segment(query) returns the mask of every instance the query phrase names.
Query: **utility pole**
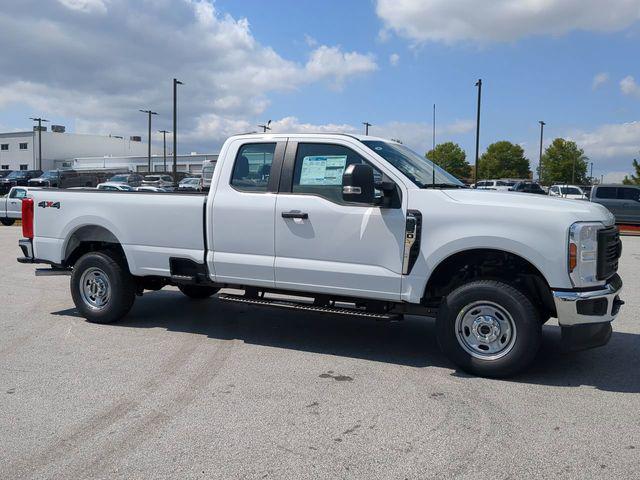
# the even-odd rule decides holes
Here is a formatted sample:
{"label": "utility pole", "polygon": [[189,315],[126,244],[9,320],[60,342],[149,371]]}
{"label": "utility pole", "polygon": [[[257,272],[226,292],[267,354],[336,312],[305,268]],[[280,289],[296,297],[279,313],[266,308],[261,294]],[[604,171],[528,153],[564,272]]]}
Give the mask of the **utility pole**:
{"label": "utility pole", "polygon": [[175,78],[173,78],[173,167],[172,165],[173,179],[174,183],[177,183],[177,123],[177,84],[184,84]]}
{"label": "utility pole", "polygon": [[149,114],[148,115],[148,172],[152,174],[151,159],[151,116],[153,115],[157,115],[157,113],[150,110],[139,110],[140,112]]}
{"label": "utility pole", "polygon": [[539,121],[540,127],[540,135],[539,156],[539,169],[538,167],[539,182],[542,182],[542,164],[543,140],[543,135],[544,127],[546,124],[543,120]]}
{"label": "utility pole", "polygon": [[258,125],[258,127],[263,129],[263,133],[265,133],[269,130],[271,130],[270,125],[272,121],[273,120],[269,120],[267,123],[262,125]]}
{"label": "utility pole", "polygon": [[373,125],[368,122],[363,122],[363,124],[365,127],[365,135],[367,135],[368,137],[369,127]]}
{"label": "utility pole", "polygon": [[434,158],[432,158],[432,184],[435,185],[435,158],[436,136],[436,105],[434,102],[433,107],[433,112],[432,135],[432,150]]}
{"label": "utility pole", "polygon": [[39,122],[38,123],[38,152],[39,150],[38,159],[38,170],[42,170],[42,139],[41,135],[42,131],[42,122],[48,122],[50,121],[42,118],[36,118],[30,117],[31,120]]}
{"label": "utility pole", "polygon": [[171,132],[164,130],[157,131],[163,134],[163,172],[167,174],[166,154],[166,134]]}
{"label": "utility pole", "polygon": [[479,148],[480,121],[481,101],[482,79],[478,79],[475,85],[478,87],[477,108],[476,138],[475,153],[475,182],[477,188],[478,176]]}

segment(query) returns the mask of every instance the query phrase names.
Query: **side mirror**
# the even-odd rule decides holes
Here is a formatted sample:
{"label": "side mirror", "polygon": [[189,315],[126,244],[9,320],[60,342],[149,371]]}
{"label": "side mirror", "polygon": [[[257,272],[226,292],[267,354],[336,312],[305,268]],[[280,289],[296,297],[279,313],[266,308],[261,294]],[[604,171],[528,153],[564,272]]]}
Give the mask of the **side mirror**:
{"label": "side mirror", "polygon": [[373,169],[370,165],[364,164],[350,164],[343,173],[342,181],[343,191],[342,196],[344,201],[356,203],[374,204],[374,180]]}

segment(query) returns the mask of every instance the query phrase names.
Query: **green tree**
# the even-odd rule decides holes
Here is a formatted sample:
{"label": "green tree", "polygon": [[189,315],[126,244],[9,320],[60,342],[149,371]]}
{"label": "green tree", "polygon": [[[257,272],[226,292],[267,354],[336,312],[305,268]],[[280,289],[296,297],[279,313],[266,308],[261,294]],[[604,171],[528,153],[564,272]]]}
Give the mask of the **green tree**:
{"label": "green tree", "polygon": [[478,168],[478,174],[480,178],[530,178],[530,162],[524,155],[524,150],[520,146],[507,141],[499,141],[490,145],[480,158]]}
{"label": "green tree", "polygon": [[637,159],[633,159],[633,166],[635,170],[635,175],[631,174],[630,178],[626,175],[622,183],[629,185],[640,185],[640,164]]}
{"label": "green tree", "polygon": [[446,142],[441,144],[437,144],[435,148],[426,153],[426,158],[430,160],[457,178],[462,179],[468,179],[471,175],[471,166],[466,160],[466,154],[462,148],[457,144],[453,142]]}
{"label": "green tree", "polygon": [[578,147],[575,142],[566,140],[562,138],[556,138],[547,148],[542,157],[542,169],[541,176],[543,184],[564,183],[587,184],[587,165],[588,157],[584,155],[584,151]]}

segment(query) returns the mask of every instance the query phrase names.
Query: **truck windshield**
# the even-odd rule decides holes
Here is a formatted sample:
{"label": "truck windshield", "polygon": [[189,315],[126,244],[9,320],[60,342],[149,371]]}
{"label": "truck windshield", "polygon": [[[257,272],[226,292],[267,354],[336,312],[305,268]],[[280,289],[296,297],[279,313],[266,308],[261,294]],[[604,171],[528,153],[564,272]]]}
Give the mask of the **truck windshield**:
{"label": "truck windshield", "polygon": [[439,187],[448,186],[459,188],[464,186],[464,184],[440,167],[435,164],[435,179],[433,174],[434,164],[429,160],[412,151],[404,145],[382,141],[372,140],[364,140],[363,143],[383,158],[400,171],[420,188],[429,188],[432,184]]}
{"label": "truck windshield", "polygon": [[5,178],[10,179],[15,179],[22,178],[26,178],[27,174],[26,171],[15,171],[11,173]]}
{"label": "truck windshield", "polygon": [[50,170],[52,171],[47,171],[42,174],[41,177],[42,178],[50,179],[59,177],[58,176],[58,171],[56,170]]}

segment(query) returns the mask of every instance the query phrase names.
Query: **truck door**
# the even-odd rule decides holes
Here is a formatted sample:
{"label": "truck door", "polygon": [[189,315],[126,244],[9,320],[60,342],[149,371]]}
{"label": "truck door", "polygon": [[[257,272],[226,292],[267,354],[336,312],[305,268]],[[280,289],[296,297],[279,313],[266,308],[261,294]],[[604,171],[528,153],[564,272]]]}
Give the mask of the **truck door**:
{"label": "truck door", "polygon": [[21,218],[22,208],[22,199],[26,197],[26,190],[19,188],[13,188],[11,191],[7,200],[7,217],[10,218],[17,219]]}
{"label": "truck door", "polygon": [[[404,208],[384,208],[368,205],[349,204],[342,200],[342,174],[348,165],[356,163],[371,163],[347,145],[336,143],[299,143],[289,140],[275,213],[275,236],[276,240],[275,281],[278,288],[340,295],[392,300],[400,299],[405,222]],[[374,171],[380,177],[382,173],[374,167]]]}
{"label": "truck door", "polygon": [[216,282],[268,287],[275,288],[274,267],[275,245],[274,237],[274,217],[279,173],[286,142],[252,140],[248,144],[239,139],[229,145],[228,150],[225,154],[226,161],[219,165],[220,171],[216,181],[212,210],[209,237],[213,240],[207,262]]}

